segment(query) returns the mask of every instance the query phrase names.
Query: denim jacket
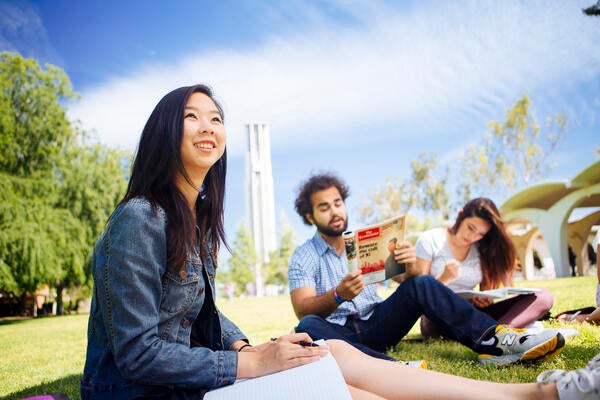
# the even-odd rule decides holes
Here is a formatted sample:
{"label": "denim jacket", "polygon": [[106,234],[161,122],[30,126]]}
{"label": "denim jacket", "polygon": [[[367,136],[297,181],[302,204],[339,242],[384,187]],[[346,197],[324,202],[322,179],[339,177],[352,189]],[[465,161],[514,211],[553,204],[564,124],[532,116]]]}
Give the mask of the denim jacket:
{"label": "denim jacket", "polygon": [[106,230],[95,245],[92,263],[94,286],[88,329],[88,342],[85,367],[81,384],[82,399],[129,399],[137,397],[164,397],[175,391],[193,391],[200,399],[207,390],[233,383],[236,377],[238,353],[228,350],[236,340],[246,340],[240,329],[218,311],[214,302],[214,283],[215,265],[210,254],[201,260],[196,249],[188,255],[185,269],[179,272],[167,268],[167,218],[163,209],[154,210],[146,199],[137,198],[117,207],[109,219]]}

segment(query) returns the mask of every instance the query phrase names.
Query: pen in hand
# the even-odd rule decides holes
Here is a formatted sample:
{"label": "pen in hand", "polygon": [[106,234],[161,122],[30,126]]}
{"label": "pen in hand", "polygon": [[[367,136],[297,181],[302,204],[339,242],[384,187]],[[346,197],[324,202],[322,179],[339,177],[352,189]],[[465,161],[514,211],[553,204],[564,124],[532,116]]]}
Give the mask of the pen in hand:
{"label": "pen in hand", "polygon": [[570,316],[567,320],[567,321],[571,321],[575,320],[576,317],[580,314],[581,314],[581,311],[580,310],[576,312]]}
{"label": "pen in hand", "polygon": [[[304,341],[298,341],[300,342],[295,343],[304,347],[319,347],[320,345],[314,342]],[[274,342],[277,341],[277,338],[271,338],[270,340]]]}
{"label": "pen in hand", "polygon": [[319,344],[315,343],[316,342],[299,341],[298,344],[304,347],[319,347]]}

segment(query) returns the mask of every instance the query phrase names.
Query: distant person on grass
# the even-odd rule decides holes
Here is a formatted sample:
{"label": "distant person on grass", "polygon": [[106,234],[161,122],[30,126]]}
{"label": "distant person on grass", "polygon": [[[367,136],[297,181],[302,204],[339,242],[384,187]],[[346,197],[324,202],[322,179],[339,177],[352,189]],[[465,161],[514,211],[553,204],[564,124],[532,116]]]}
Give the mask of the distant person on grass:
{"label": "distant person on grass", "polygon": [[[220,243],[224,243],[223,218],[226,167],[225,134],[223,123],[223,112],[207,86],[196,85],[173,90],[160,100],[144,127],[133,165],[127,192],[110,217],[106,229],[95,246],[92,263],[94,286],[88,329],[87,353],[81,386],[82,400],[159,399],[202,399],[209,390],[232,384],[236,379],[249,378],[270,374],[316,361],[329,352],[333,355],[354,399],[542,399],[584,399],[584,391],[576,384],[582,377],[591,376],[595,379],[592,389],[596,391],[600,384],[600,361],[593,359],[587,367],[568,373],[549,371],[540,377],[546,384],[501,384],[474,380],[406,366],[368,356],[342,341],[330,340],[325,346],[305,347],[298,342],[312,340],[306,333],[289,334],[252,347],[243,333],[216,308],[215,299],[216,256]],[[328,382],[314,382],[324,386]]]}
{"label": "distant person on grass", "polygon": [[[310,177],[300,185],[295,203],[297,213],[307,225],[314,225],[316,229],[315,235],[296,249],[290,259],[288,275],[292,305],[300,321],[295,332],[305,332],[315,339],[342,339],[366,353],[378,358],[391,359],[385,353],[405,336],[420,317],[425,316],[444,329],[453,338],[478,353],[479,362],[483,364],[504,365],[521,361],[533,362],[548,359],[561,351],[564,344],[564,337],[555,331],[543,331],[538,334],[531,334],[504,326],[488,315],[482,312],[430,275],[413,276],[403,280],[392,295],[383,301],[376,293],[376,284],[365,285],[360,270],[349,272],[342,233],[349,228],[345,202],[350,190],[340,178],[330,174],[318,174]],[[395,255],[397,262],[407,264],[407,272],[413,271],[416,259],[414,247],[408,242],[396,243]]]}
{"label": "distant person on grass", "polygon": [[600,268],[598,268],[600,251],[600,229],[598,229],[594,239],[593,244],[596,249],[596,273],[598,282],[596,289],[596,308],[592,307],[585,307],[578,310],[572,310],[563,312],[557,315],[557,319],[582,323],[585,322],[596,324],[600,324]]}
{"label": "distant person on grass", "polygon": [[[471,290],[478,286],[480,290],[496,289],[502,286],[512,286],[516,259],[514,246],[505,229],[503,221],[498,210],[493,201],[487,198],[476,198],[467,202],[459,212],[453,226],[449,228],[434,228],[421,234],[415,245],[418,271],[431,275],[454,291]],[[514,328],[524,328],[547,315],[553,304],[553,295],[546,289],[540,287],[538,292],[519,295],[495,302],[492,298],[479,296],[469,300],[475,307],[504,325]],[[421,332],[425,337],[453,335],[428,318],[421,318]]]}

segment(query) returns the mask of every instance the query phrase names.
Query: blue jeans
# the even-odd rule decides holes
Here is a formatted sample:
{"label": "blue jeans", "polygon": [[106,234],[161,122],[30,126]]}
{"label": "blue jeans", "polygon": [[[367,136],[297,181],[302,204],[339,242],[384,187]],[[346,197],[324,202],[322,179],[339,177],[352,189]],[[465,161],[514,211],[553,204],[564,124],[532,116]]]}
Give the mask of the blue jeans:
{"label": "blue jeans", "polygon": [[480,342],[488,336],[499,323],[492,318],[480,311],[430,275],[422,275],[406,279],[387,299],[376,305],[372,314],[367,321],[349,315],[344,326],[328,322],[324,318],[314,315],[308,315],[302,318],[296,328],[296,332],[306,332],[314,339],[343,339],[365,353],[378,358],[393,359],[384,354],[388,348],[395,346],[410,330],[421,315],[424,315],[441,327],[453,338],[476,352]]}

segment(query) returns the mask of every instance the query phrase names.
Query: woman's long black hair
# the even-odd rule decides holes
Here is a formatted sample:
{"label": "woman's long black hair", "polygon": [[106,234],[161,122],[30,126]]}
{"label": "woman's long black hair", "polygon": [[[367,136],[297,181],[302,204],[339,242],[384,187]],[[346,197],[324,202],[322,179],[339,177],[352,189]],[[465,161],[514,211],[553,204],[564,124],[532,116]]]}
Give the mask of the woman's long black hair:
{"label": "woman's long black hair", "polygon": [[228,248],[224,230],[224,201],[227,159],[225,150],[221,158],[209,169],[195,205],[197,232],[193,217],[185,199],[174,183],[176,174],[180,174],[191,182],[181,159],[181,147],[183,132],[184,108],[191,95],[198,92],[205,94],[213,100],[224,122],[223,109],[214,98],[211,88],[205,85],[194,85],[173,90],[162,98],[152,112],[143,130],[134,161],[127,191],[121,203],[139,196],[145,197],[154,208],[160,207],[165,210],[168,220],[168,266],[177,269],[183,267],[189,250],[196,244],[198,239],[202,242],[200,246],[201,257],[205,258],[207,248],[215,259],[221,242]]}

